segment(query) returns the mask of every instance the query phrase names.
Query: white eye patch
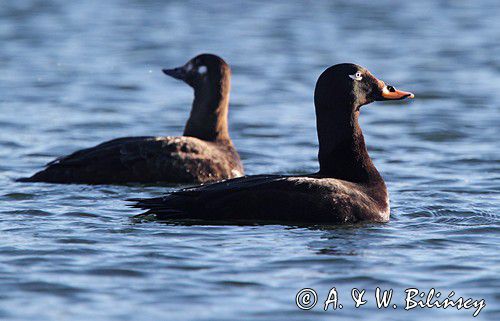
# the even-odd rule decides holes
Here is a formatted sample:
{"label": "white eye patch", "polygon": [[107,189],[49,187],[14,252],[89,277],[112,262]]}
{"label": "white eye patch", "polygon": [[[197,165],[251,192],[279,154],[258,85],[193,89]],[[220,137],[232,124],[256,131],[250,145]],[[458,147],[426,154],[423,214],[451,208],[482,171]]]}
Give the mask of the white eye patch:
{"label": "white eye patch", "polygon": [[191,62],[189,63],[185,66],[185,70],[188,72],[192,70],[193,69],[193,65]]}
{"label": "white eye patch", "polygon": [[362,74],[361,76],[361,72],[357,72],[353,75],[349,75],[349,76],[351,79],[359,81],[363,79]]}
{"label": "white eye patch", "polygon": [[204,75],[207,71],[207,67],[203,65],[198,68],[198,72],[200,75]]}

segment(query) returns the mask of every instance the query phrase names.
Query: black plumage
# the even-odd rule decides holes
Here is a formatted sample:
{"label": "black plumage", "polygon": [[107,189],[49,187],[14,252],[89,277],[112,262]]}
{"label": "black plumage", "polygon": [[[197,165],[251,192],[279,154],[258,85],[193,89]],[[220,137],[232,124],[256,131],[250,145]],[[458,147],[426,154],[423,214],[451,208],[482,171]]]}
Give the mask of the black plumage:
{"label": "black plumage", "polygon": [[299,176],[269,175],[248,176],[171,192],[163,197],[148,199],[135,199],[134,207],[147,210],[146,215],[155,215],[159,220],[200,219],[210,221],[226,220],[233,221],[325,223],[333,224],[350,223],[361,221],[384,222],[389,220],[389,200],[386,186],[381,176],[375,167],[367,152],[362,132],[358,122],[360,107],[376,100],[394,100],[414,97],[411,93],[397,90],[374,77],[368,70],[353,64],[340,64],[328,68],[320,77],[317,83],[315,93],[315,102],[319,143],[319,158],[320,168],[319,173]]}

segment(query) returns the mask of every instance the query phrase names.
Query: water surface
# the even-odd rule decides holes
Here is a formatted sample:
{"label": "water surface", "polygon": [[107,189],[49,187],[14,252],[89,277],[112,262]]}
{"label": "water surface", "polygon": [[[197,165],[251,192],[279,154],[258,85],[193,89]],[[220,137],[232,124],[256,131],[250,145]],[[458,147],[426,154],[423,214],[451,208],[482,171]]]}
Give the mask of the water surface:
{"label": "water surface", "polygon": [[[123,0],[71,2],[61,1],[4,1],[0,6],[0,271],[0,318],[12,320],[305,320],[359,319],[388,320],[443,318],[470,320],[473,311],[447,309],[378,310],[373,303],[373,288],[395,289],[397,304],[403,303],[403,289],[410,287],[455,291],[457,296],[485,299],[487,305],[477,319],[500,320],[499,272],[500,190],[500,80],[500,3],[496,1],[416,1],[396,4],[391,1],[250,2],[144,1]],[[159,195],[173,188],[162,186],[92,186],[13,183],[13,179],[33,173],[55,157],[117,137],[180,134],[188,114],[193,92],[183,83],[164,77],[160,69],[180,65],[199,52],[217,52],[233,66],[230,130],[249,173],[301,173],[317,171],[317,144],[312,94],[317,76],[332,63],[354,62],[365,66],[381,79],[418,96],[413,102],[375,103],[362,109],[361,123],[372,158],[386,180],[391,196],[391,222],[340,227],[166,225],[154,222],[136,223],[129,218],[138,212],[126,207],[124,198]],[[311,311],[301,311],[294,305],[295,295],[303,287],[315,288],[323,301],[329,289],[336,286],[345,309],[323,312],[320,303]],[[348,294],[353,287],[368,289],[370,303],[355,310]]]}

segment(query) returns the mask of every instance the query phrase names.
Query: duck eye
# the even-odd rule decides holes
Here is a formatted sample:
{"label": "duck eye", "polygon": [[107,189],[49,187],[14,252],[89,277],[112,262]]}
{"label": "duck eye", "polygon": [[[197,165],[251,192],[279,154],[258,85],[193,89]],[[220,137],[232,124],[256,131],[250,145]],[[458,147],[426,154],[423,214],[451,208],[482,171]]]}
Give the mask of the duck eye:
{"label": "duck eye", "polygon": [[394,87],[390,85],[387,85],[387,90],[388,88],[389,92],[395,92],[396,91]]}
{"label": "duck eye", "polygon": [[349,75],[350,78],[358,81],[362,80],[363,77],[362,76],[361,72],[357,71],[359,72],[357,72],[353,75]]}

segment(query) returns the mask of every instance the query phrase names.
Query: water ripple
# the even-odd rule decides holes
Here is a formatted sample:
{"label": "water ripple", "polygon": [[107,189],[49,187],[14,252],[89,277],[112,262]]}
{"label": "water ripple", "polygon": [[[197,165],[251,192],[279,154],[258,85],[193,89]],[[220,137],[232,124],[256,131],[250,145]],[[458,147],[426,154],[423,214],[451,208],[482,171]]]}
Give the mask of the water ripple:
{"label": "water ripple", "polygon": [[[500,230],[500,147],[499,142],[500,98],[498,94],[500,3],[492,0],[463,2],[409,1],[395,4],[390,1],[260,1],[240,3],[224,1],[95,1],[4,1],[0,10],[0,160],[0,264],[0,319],[25,320],[192,320],[286,320],[433,319],[470,320],[469,310],[382,311],[373,306],[325,312],[318,306],[310,311],[298,311],[293,301],[299,288],[314,287],[321,296],[336,286],[343,301],[352,288],[392,287],[399,296],[408,287],[450,289],[459,295],[486,299],[487,305],[480,318],[500,321],[498,278]],[[212,51],[223,56],[233,68],[229,129],[249,173],[304,173],[317,171],[317,143],[312,95],[317,77],[328,65],[351,60],[367,67],[384,81],[417,94],[412,102],[378,102],[362,108],[360,119],[370,154],[385,179],[391,195],[391,221],[386,224],[359,224],[342,227],[323,226],[237,225],[228,226],[193,222],[136,222],[129,218],[138,212],[125,206],[124,198],[158,196],[180,186],[152,185],[95,186],[15,183],[17,177],[30,175],[55,157],[117,137],[181,134],[192,102],[192,90],[184,84],[164,76],[160,68],[182,65],[193,54]]]}

